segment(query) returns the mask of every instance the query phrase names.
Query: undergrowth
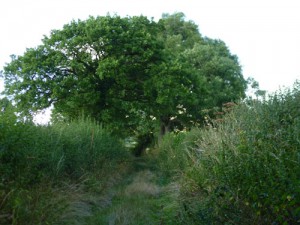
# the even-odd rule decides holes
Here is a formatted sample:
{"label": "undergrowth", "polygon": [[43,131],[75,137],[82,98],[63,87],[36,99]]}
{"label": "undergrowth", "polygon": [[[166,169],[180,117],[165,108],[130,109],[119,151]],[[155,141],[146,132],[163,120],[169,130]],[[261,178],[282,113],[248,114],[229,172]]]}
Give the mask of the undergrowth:
{"label": "undergrowth", "polygon": [[95,177],[100,180],[104,180],[112,170],[116,170],[129,156],[122,143],[99,125],[88,119],[81,119],[67,123],[61,123],[45,126],[38,126],[31,123],[18,122],[15,116],[11,116],[11,111],[1,112],[0,123],[1,128],[0,139],[0,224],[51,224],[60,217],[64,209],[67,208],[68,202],[69,192],[77,191],[77,183],[83,182],[83,178],[88,174],[89,180]]}
{"label": "undergrowth", "polygon": [[300,85],[298,82],[293,90],[279,92],[262,101],[250,100],[238,105],[219,122],[208,128],[194,129],[190,132],[178,135],[171,134],[165,138],[157,158],[161,167],[169,173],[174,173],[181,178],[181,203],[184,207],[184,212],[188,214],[189,224],[296,224],[300,222]]}
{"label": "undergrowth", "polygon": [[143,158],[133,160],[121,141],[112,135],[100,125],[88,119],[81,119],[68,123],[57,123],[46,126],[38,126],[31,123],[19,122],[10,107],[1,111],[0,122],[0,224],[139,224],[204,224],[259,225],[300,224],[300,84],[296,83],[294,89],[279,92],[263,100],[247,100],[226,111],[226,115],[211,122],[210,126],[195,128],[188,132],[170,133],[164,136],[158,147],[151,150]]}

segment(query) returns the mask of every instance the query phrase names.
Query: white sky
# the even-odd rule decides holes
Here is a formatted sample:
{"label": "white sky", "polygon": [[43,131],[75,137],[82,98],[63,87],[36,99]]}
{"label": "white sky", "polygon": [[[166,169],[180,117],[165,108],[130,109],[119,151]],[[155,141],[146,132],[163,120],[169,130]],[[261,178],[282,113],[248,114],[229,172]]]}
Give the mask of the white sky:
{"label": "white sky", "polygon": [[[23,54],[27,47],[37,47],[44,35],[48,35],[51,29],[60,29],[64,24],[68,23],[73,19],[87,19],[89,15],[105,15],[109,12],[124,16],[142,15],[159,19],[163,13],[183,12],[188,20],[192,20],[197,24],[202,35],[223,40],[229,47],[232,53],[237,55],[243,68],[244,77],[253,77],[260,83],[260,87],[271,92],[276,90],[281,86],[291,86],[296,79],[300,79],[300,0],[150,0],[52,0],[0,0],[0,71],[6,62],[10,62],[10,54]],[[0,81],[0,93],[3,89],[3,81]]]}

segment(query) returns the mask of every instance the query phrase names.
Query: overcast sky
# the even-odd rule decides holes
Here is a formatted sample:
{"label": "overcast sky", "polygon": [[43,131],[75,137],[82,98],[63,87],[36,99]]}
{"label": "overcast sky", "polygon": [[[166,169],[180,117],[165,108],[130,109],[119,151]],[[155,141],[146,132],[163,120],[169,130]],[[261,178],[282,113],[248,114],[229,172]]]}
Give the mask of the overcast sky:
{"label": "overcast sky", "polygon": [[[250,76],[256,79],[260,84],[261,88],[271,92],[276,90],[281,86],[291,86],[296,79],[300,79],[300,0],[148,0],[47,0],[0,0],[0,71],[6,62],[10,62],[10,54],[23,54],[27,47],[35,47],[41,43],[41,39],[53,29],[61,29],[64,24],[68,23],[73,19],[87,19],[89,15],[95,16],[100,15],[105,16],[108,12],[112,14],[116,13],[122,16],[144,15],[157,20],[164,13],[184,12],[188,20],[193,20],[199,27],[200,33],[204,36],[223,40],[227,45],[233,54],[237,55],[243,68],[243,73],[245,78]],[[0,91],[4,90],[2,80],[0,86]]]}

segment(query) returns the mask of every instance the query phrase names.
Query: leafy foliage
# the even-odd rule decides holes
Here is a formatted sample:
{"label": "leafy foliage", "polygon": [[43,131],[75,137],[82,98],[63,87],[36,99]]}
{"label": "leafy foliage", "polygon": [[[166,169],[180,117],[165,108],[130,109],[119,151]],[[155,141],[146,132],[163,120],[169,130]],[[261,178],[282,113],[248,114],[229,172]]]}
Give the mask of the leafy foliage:
{"label": "leafy foliage", "polygon": [[231,54],[223,42],[202,37],[193,21],[185,21],[183,13],[177,13],[172,15],[165,14],[157,23],[142,16],[122,18],[118,16],[92,17],[85,21],[73,21],[61,30],[52,30],[50,37],[44,37],[42,45],[35,48],[27,49],[23,56],[13,57],[11,62],[4,69],[5,82],[7,95],[11,95],[21,111],[30,112],[53,105],[55,117],[67,119],[77,118],[83,112],[110,129],[126,136],[137,133],[143,135],[157,130],[157,125],[160,124],[161,134],[176,128],[181,129],[189,127],[203,119],[202,110],[218,106],[227,101],[239,100],[245,96],[246,82],[242,76],[237,57]]}
{"label": "leafy foliage", "polygon": [[5,69],[6,86],[7,94],[13,95],[14,99],[22,110],[30,109],[34,110],[48,107],[53,103],[56,114],[69,118],[76,118],[83,112],[102,122],[125,121],[131,108],[135,105],[137,100],[142,101],[143,97],[143,81],[149,77],[152,68],[159,58],[159,45],[155,39],[157,31],[152,22],[144,17],[123,18],[106,16],[104,17],[90,18],[86,21],[74,21],[64,26],[63,30],[52,30],[50,37],[43,38],[43,44],[34,49],[28,49],[23,56],[13,57],[11,62]]}
{"label": "leafy foliage", "polygon": [[151,107],[156,111],[151,113],[159,119],[162,127],[161,133],[176,128],[181,129],[203,123],[204,110],[210,110],[215,107],[221,107],[222,103],[239,100],[245,97],[246,83],[241,73],[241,69],[238,63],[237,57],[231,54],[227,47],[222,41],[212,40],[201,36],[196,25],[191,21],[185,22],[183,13],[178,13],[171,15],[165,14],[159,22],[164,27],[162,38],[165,45],[164,50],[164,55],[165,63],[161,74],[152,81],[152,96],[154,99],[150,102],[155,104],[158,107]]}

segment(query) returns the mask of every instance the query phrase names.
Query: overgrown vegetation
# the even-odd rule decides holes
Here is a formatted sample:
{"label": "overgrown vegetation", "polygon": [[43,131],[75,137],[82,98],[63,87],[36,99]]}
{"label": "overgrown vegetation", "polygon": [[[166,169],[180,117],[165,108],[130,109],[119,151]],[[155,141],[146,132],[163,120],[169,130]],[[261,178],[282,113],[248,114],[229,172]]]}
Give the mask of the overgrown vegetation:
{"label": "overgrown vegetation", "polygon": [[133,160],[121,142],[96,123],[89,119],[81,119],[68,123],[59,123],[47,126],[37,126],[31,123],[19,122],[13,112],[13,107],[5,100],[1,101],[4,106],[0,116],[1,134],[1,153],[0,158],[1,181],[0,204],[1,212],[0,219],[2,224],[167,224],[298,224],[300,219],[300,141],[300,86],[297,82],[293,90],[279,92],[262,101],[248,100],[228,109],[228,103],[224,109],[227,114],[220,119],[208,121],[204,127],[165,135],[159,146],[151,150],[145,158]]}
{"label": "overgrown vegetation", "polygon": [[186,206],[186,211],[190,216],[191,224],[296,224],[300,222],[300,111],[300,86],[298,82],[292,90],[279,92],[262,101],[251,100],[240,104],[224,117],[223,121],[209,128],[201,129],[195,129],[190,132],[178,135],[170,134],[164,141],[158,157],[161,167],[169,172],[176,172],[181,178],[182,191],[180,202]]}
{"label": "overgrown vegetation", "polygon": [[46,224],[51,222],[55,217],[59,217],[62,209],[67,208],[67,199],[69,186],[79,181],[84,177],[88,176],[88,180],[97,176],[101,183],[103,177],[100,176],[116,168],[130,157],[129,155],[119,140],[111,135],[99,125],[88,119],[81,119],[67,123],[60,123],[49,126],[37,126],[31,123],[22,123],[17,121],[12,111],[6,110],[1,112],[0,123],[1,128],[0,141],[0,169],[1,173],[0,188],[0,209],[1,213],[0,218],[1,223],[24,224]]}
{"label": "overgrown vegetation", "polygon": [[[122,18],[118,16],[91,17],[85,21],[73,21],[61,30],[54,30],[49,37],[44,37],[40,46],[28,49],[23,56],[13,56],[0,75],[5,79],[5,98],[0,100],[0,224],[134,224],[179,224],[246,224],[300,224],[300,83],[296,83],[294,89],[279,92],[267,98],[262,98],[266,93],[258,89],[258,83],[252,79],[244,80],[237,56],[233,55],[222,41],[202,37],[193,21],[185,21],[182,12],[171,15],[165,14],[157,23],[142,16]],[[51,124],[40,126],[32,122],[33,111],[53,106],[53,119]],[[247,84],[252,86],[258,99],[244,99]]]}

